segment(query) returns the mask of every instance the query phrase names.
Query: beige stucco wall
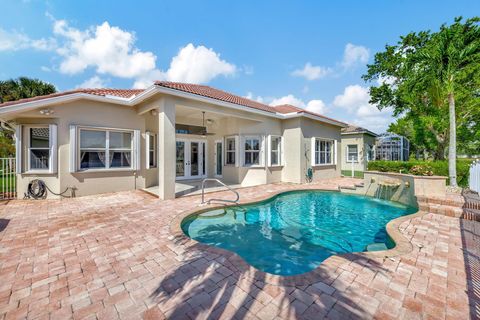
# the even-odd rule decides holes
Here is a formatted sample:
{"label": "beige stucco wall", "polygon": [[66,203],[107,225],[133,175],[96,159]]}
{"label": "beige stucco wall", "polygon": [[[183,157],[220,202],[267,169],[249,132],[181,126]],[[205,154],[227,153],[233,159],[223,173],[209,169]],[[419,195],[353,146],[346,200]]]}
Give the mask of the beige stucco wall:
{"label": "beige stucco wall", "polygon": [[359,133],[357,134],[343,134],[341,137],[342,146],[341,155],[341,164],[342,170],[352,170],[352,164],[349,160],[347,163],[347,145],[357,145],[358,149],[358,161],[354,162],[353,165],[355,171],[360,171],[362,172],[367,170],[367,163],[368,165],[366,149],[367,145],[371,145],[375,146],[375,137],[368,134]]}
{"label": "beige stucco wall", "polygon": [[[321,179],[340,177],[341,173],[340,157],[341,149],[341,131],[339,127],[323,123],[307,118],[301,118],[301,126],[303,134],[302,152],[301,154],[303,159],[308,158],[308,161],[301,161],[303,175],[305,176],[308,167],[312,167],[313,171],[313,181],[317,181]],[[336,141],[337,143],[336,164],[328,165],[322,165],[312,166],[311,157],[311,144],[312,138],[322,138]]]}
{"label": "beige stucco wall", "polygon": [[[33,174],[23,173],[18,175],[17,184],[18,195],[22,195],[26,191],[28,183],[33,179],[40,178],[45,181],[50,189],[57,193],[62,192],[67,187],[75,187],[77,196],[81,196],[109,192],[113,192],[144,188],[146,184],[147,177],[149,177],[149,183],[154,183],[155,170],[145,170],[145,138],[141,139],[141,170],[135,174],[135,170],[82,172],[70,173],[69,169],[70,149],[70,125],[79,125],[127,129],[139,129],[144,135],[146,123],[145,118],[151,115],[139,116],[133,108],[98,102],[86,101],[77,101],[49,108],[54,112],[49,118],[41,117],[37,111],[25,112],[14,120],[22,124],[58,124],[58,172],[54,174]],[[26,148],[28,140],[25,127],[22,135],[23,153],[23,168],[26,169]]]}
{"label": "beige stucco wall", "polygon": [[[149,109],[160,110],[165,105],[166,97],[156,96],[135,107],[123,106],[100,102],[82,100],[49,107],[53,112],[50,117],[41,116],[38,110],[21,113],[14,120],[20,124],[58,124],[58,172],[54,174],[33,174],[23,173],[18,175],[18,194],[23,195],[29,182],[37,177],[45,180],[48,186],[56,193],[62,192],[66,187],[75,187],[77,196],[82,196],[101,193],[138,189],[159,185],[159,168],[146,169],[146,156],[145,133],[149,131],[159,135],[159,140],[180,137],[159,127],[160,115],[154,115]],[[244,166],[240,157],[238,166],[224,166],[222,180],[247,186],[278,182],[282,181],[300,183],[305,181],[305,173],[310,164],[310,143],[312,136],[338,140],[337,160],[340,156],[340,128],[309,119],[299,118],[283,120],[239,110],[228,110],[221,106],[184,99],[168,97],[170,105],[183,108],[190,108],[201,116],[201,109],[215,116],[215,122],[207,130],[215,134],[204,137],[193,137],[206,140],[207,160],[207,177],[214,177],[214,154],[215,142],[231,135],[260,135],[266,137],[263,152],[264,166],[248,167]],[[78,125],[124,129],[135,129],[141,131],[140,160],[140,170],[74,172],[70,173],[70,125]],[[267,135],[284,135],[284,166],[268,167],[267,156]],[[314,180],[340,176],[340,160],[337,165],[314,167]],[[175,123],[202,125],[201,117],[186,117],[178,114],[175,118]],[[176,162],[175,152],[170,151],[159,155],[159,162],[171,164]],[[26,164],[27,133],[23,132],[23,163]],[[141,110],[148,110],[140,115]],[[163,171],[165,166],[159,164]]]}

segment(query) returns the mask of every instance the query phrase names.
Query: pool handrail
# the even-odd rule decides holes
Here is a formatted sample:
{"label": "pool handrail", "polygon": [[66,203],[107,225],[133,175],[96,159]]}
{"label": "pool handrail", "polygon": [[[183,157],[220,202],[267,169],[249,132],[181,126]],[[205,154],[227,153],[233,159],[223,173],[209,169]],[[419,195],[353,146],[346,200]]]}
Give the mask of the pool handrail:
{"label": "pool handrail", "polygon": [[[220,180],[215,178],[206,178],[202,180],[202,197],[201,204],[209,204],[213,201],[225,202],[230,203],[238,204],[240,197],[239,193],[224,183]],[[211,181],[216,182],[222,185],[230,191],[234,193],[236,195],[236,199],[235,200],[221,199],[212,198],[207,201],[205,201],[205,182],[208,182],[206,181]]]}

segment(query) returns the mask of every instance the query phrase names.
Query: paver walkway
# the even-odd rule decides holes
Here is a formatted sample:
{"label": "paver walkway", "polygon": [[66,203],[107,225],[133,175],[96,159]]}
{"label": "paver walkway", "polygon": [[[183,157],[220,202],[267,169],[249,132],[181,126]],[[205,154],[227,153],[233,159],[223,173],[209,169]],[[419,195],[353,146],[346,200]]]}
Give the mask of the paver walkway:
{"label": "paver walkway", "polygon": [[[400,230],[414,245],[411,253],[391,259],[366,259],[353,254],[346,257],[331,257],[321,265],[318,281],[304,286],[272,285],[260,280],[254,281],[236,268],[227,255],[221,255],[205,250],[203,246],[176,240],[170,233],[170,224],[175,216],[198,205],[199,197],[189,197],[163,202],[140,191],[126,192],[58,201],[12,201],[0,207],[0,319],[17,319],[27,317],[33,319],[112,319],[161,318],[194,319],[268,319],[281,318],[288,319],[351,318],[460,319],[480,317],[480,223],[438,215],[428,214],[401,223]],[[241,199],[246,202],[267,197],[271,193],[300,187],[287,184],[271,185],[240,189]],[[352,183],[347,179],[334,179],[307,187],[336,189],[340,183]]]}

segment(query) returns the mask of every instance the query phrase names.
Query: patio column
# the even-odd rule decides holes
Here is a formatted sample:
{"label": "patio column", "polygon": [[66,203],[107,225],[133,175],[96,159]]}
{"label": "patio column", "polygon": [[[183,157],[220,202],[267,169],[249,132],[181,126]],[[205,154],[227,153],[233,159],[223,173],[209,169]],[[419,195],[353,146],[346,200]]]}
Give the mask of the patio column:
{"label": "patio column", "polygon": [[175,103],[170,99],[166,98],[162,98],[160,102],[160,106],[158,110],[159,125],[158,140],[158,152],[159,196],[160,199],[175,199],[176,155],[175,126]]}

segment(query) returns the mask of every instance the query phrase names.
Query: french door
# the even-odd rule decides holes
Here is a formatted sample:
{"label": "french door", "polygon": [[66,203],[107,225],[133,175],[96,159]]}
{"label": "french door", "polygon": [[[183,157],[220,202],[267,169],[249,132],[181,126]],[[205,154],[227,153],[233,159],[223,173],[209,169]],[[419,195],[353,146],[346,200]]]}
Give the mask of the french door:
{"label": "french door", "polygon": [[202,178],[206,177],[206,141],[202,140],[178,139],[176,141],[176,180]]}

